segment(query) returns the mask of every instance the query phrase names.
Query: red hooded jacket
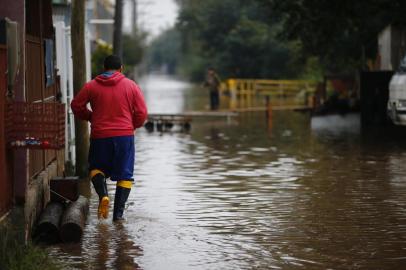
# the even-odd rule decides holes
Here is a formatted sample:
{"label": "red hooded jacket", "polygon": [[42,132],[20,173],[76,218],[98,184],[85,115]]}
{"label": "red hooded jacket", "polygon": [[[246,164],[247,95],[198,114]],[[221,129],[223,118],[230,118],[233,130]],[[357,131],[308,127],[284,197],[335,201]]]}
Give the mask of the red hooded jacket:
{"label": "red hooded jacket", "polygon": [[[146,120],[147,114],[147,110],[142,92],[136,83],[128,79],[121,72],[114,72],[111,76],[99,75],[93,80],[85,84],[81,90],[74,98],[71,104],[72,111],[77,118],[91,122],[91,138],[103,138],[121,136],[127,136],[134,135],[134,130],[142,126]],[[86,107],[90,101],[91,111]]]}

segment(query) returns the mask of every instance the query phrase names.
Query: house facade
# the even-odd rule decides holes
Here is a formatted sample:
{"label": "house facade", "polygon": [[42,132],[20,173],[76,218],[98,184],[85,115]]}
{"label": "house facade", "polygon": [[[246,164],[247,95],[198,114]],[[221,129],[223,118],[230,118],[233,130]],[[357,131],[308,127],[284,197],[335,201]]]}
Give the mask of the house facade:
{"label": "house facade", "polygon": [[[57,74],[55,62],[56,57],[55,46],[55,33],[52,16],[52,0],[0,0],[0,19],[2,23],[0,51],[0,85],[2,93],[0,99],[0,219],[6,217],[11,220],[13,225],[21,230],[25,239],[29,238],[34,223],[49,200],[50,195],[49,184],[51,178],[62,175],[64,171],[65,155],[65,149],[32,149],[28,147],[10,148],[6,141],[9,118],[7,119],[6,103],[20,102],[42,104],[60,102],[60,78]],[[15,74],[12,78],[5,74]]]}

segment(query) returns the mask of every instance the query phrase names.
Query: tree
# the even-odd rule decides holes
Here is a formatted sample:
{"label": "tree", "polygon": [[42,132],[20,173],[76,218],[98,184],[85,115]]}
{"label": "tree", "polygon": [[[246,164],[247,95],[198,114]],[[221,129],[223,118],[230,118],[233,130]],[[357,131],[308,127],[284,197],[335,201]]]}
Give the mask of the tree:
{"label": "tree", "polygon": [[349,0],[278,0],[260,0],[268,12],[269,17],[276,18],[283,25],[278,36],[284,40],[294,40],[300,42],[305,57],[317,56],[327,71],[334,72],[344,72],[362,68],[366,58],[375,58],[377,51],[377,36],[380,31],[389,24],[398,24],[405,25],[404,9],[406,11],[406,2],[402,0],[361,0],[357,1]]}
{"label": "tree", "polygon": [[201,69],[208,65],[216,66],[224,76],[280,78],[285,77],[303,77],[307,72],[350,73],[363,68],[367,59],[377,59],[377,34],[389,24],[406,26],[406,17],[403,13],[406,9],[406,1],[402,0],[279,0],[258,0],[254,1],[234,0],[208,0],[204,1],[192,0],[178,0],[180,11],[177,27],[181,33],[183,60],[193,70]]}
{"label": "tree", "polygon": [[201,2],[193,0],[184,0],[179,2],[181,7],[177,27],[182,34],[182,51],[186,53],[186,62],[194,62],[189,59],[200,60],[195,62],[200,65],[200,73],[209,65],[219,70],[223,77],[266,78],[278,78],[294,76],[300,73],[300,69],[290,64],[295,60],[293,45],[288,41],[280,42],[275,35],[280,24],[269,22],[263,4],[257,1],[227,0],[220,1],[210,0]]}
{"label": "tree", "polygon": [[92,74],[92,78],[93,78],[100,74],[104,71],[104,59],[108,56],[112,54],[112,49],[111,45],[107,44],[99,43],[96,48],[92,54],[91,60]]}
{"label": "tree", "polygon": [[143,33],[140,34],[135,32],[136,33],[131,34],[127,34],[123,35],[123,62],[125,66],[130,66],[132,67],[138,65],[141,61],[143,57],[144,52],[144,48],[145,34]]}
{"label": "tree", "polygon": [[181,47],[180,40],[181,42],[180,33],[176,29],[172,28],[164,32],[157,38],[151,43],[147,51],[147,59],[148,69],[152,70],[160,68],[164,66],[167,67],[168,74],[175,74],[177,71],[181,55]]}

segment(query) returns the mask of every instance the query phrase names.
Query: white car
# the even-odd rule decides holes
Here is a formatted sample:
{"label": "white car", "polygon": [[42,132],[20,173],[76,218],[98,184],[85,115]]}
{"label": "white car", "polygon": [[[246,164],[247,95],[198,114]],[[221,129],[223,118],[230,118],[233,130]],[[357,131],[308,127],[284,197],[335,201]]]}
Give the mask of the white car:
{"label": "white car", "polygon": [[406,56],[401,62],[399,70],[393,75],[389,84],[389,98],[387,106],[387,111],[390,118],[394,124],[399,125],[406,125]]}

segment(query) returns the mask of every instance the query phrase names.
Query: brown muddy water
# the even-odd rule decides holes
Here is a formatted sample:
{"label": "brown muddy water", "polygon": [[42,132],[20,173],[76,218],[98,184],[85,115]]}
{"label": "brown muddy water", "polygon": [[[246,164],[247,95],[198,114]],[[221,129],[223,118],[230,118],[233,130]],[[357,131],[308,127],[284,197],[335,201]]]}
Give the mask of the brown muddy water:
{"label": "brown muddy water", "polygon": [[[49,247],[51,253],[73,269],[309,269],[406,269],[406,135],[396,132],[388,133],[387,129],[368,131],[360,131],[358,115],[334,116],[312,119],[307,114],[288,112],[273,113],[272,121],[267,122],[263,113],[245,113],[228,121],[221,118],[202,118],[194,121],[190,132],[147,133],[143,128],[136,135],[135,187],[130,195],[125,224],[113,224],[111,220],[100,222],[96,216],[97,199],[93,191],[91,199],[91,208],[83,240],[80,244]],[[208,102],[205,91],[167,77],[151,76],[141,82],[151,112],[179,112],[192,109],[204,109]],[[114,183],[109,183],[110,195],[114,194]]]}

